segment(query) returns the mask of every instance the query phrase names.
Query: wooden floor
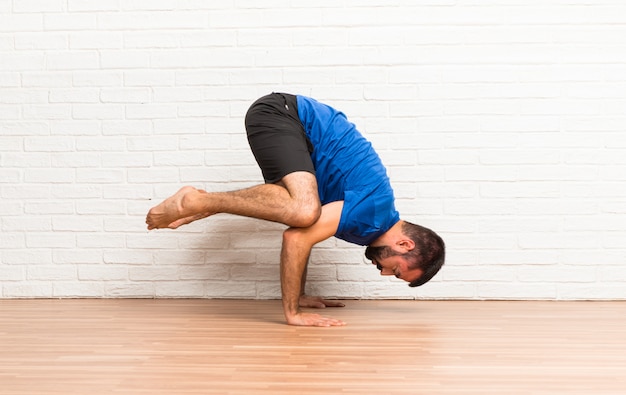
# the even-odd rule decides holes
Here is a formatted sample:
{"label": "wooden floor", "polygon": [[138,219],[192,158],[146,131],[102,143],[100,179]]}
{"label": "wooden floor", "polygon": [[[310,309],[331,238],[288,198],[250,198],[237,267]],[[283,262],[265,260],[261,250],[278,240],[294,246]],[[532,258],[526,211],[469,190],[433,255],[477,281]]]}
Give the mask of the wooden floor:
{"label": "wooden floor", "polygon": [[283,324],[280,301],[224,300],[0,300],[0,395],[103,394],[395,394],[626,394],[626,302],[346,301],[347,307],[325,311],[348,322],[346,327],[323,328],[292,327]]}

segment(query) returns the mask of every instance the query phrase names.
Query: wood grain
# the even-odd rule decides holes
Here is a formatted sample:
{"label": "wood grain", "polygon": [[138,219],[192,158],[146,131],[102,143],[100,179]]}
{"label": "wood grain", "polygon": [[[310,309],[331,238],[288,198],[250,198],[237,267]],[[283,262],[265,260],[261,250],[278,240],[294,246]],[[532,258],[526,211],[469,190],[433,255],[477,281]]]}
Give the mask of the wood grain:
{"label": "wood grain", "polygon": [[517,302],[451,301],[346,301],[347,307],[324,312],[346,321],[347,327],[323,328],[291,327],[284,324],[280,301],[226,300],[0,300],[0,395],[64,394],[368,394],[626,394],[626,302],[554,302],[532,301]]}

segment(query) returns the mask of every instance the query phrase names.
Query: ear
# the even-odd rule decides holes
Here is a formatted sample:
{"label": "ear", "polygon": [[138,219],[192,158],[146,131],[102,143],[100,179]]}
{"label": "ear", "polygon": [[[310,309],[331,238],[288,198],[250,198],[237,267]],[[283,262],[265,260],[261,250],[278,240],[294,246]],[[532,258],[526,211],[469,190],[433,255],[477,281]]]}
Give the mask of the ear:
{"label": "ear", "polygon": [[405,252],[405,253],[414,249],[415,247],[415,242],[412,240],[408,238],[401,238],[396,242],[396,246],[397,246]]}

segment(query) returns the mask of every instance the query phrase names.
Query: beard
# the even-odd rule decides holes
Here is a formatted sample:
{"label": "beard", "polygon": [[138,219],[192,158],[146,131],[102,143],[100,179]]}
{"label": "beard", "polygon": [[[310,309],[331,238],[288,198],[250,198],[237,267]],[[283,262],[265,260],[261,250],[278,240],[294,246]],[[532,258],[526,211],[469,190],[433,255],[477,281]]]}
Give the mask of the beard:
{"label": "beard", "polygon": [[370,260],[374,262],[375,261],[377,262],[381,260],[393,256],[402,255],[392,250],[389,246],[384,246],[374,247],[368,246],[365,251],[365,257]]}

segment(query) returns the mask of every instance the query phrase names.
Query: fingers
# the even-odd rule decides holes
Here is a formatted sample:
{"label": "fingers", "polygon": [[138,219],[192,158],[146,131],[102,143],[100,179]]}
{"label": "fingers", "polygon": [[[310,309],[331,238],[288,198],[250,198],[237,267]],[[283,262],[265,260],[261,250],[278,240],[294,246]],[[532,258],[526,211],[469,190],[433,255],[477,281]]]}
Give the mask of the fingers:
{"label": "fingers", "polygon": [[326,317],[320,316],[320,318],[316,320],[312,321],[308,324],[305,325],[311,326],[324,327],[343,326],[347,325],[343,321]]}
{"label": "fingers", "polygon": [[326,304],[320,299],[304,299],[306,300],[301,300],[300,307],[316,308],[321,309],[325,308]]}
{"label": "fingers", "polygon": [[304,313],[300,313],[300,314],[293,316],[288,319],[288,325],[305,326],[327,327],[336,326],[343,326],[347,324],[340,320],[329,317],[324,316],[317,314]]}
{"label": "fingers", "polygon": [[326,307],[345,307],[345,304],[338,301],[335,301],[323,300],[323,304],[324,303]]}
{"label": "fingers", "polygon": [[346,323],[340,320],[334,319],[327,317],[322,317],[325,319],[320,322],[320,325],[316,325],[319,326],[325,327],[336,326],[344,326],[347,324]]}
{"label": "fingers", "polygon": [[345,304],[339,301],[331,300],[326,300],[319,297],[315,297],[301,296],[299,302],[300,307],[317,308],[323,309],[327,307],[345,307]]}

